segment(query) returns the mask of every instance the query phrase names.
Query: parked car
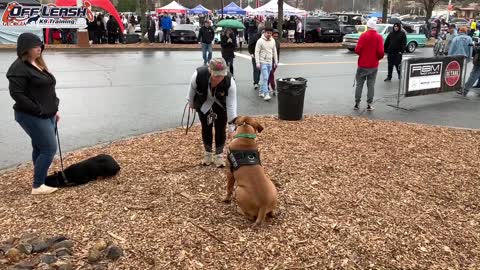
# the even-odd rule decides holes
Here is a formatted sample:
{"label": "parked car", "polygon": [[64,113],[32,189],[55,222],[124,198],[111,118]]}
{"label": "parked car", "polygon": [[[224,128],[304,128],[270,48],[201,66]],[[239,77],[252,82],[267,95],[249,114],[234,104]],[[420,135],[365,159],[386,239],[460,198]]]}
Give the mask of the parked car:
{"label": "parked car", "polygon": [[171,43],[197,43],[198,31],[198,27],[194,25],[188,24],[178,24],[178,25],[174,27],[173,31],[171,33]]}
{"label": "parked car", "polygon": [[305,42],[330,41],[335,41],[339,42],[342,40],[342,36],[341,32],[340,25],[336,17],[306,17],[305,34]]}
{"label": "parked car", "polygon": [[[427,40],[425,35],[421,34],[415,33],[415,28],[409,27],[403,27],[402,29],[406,32],[407,40],[407,46],[406,50],[408,53],[412,53],[419,47],[425,47]],[[357,33],[355,34],[349,34],[344,36],[342,46],[350,51],[354,51],[357,44],[359,38],[361,34]],[[383,36],[384,42],[388,35],[393,29],[393,24],[378,24],[376,29],[378,33]]]}
{"label": "parked car", "polygon": [[345,35],[350,34],[359,33],[354,25],[342,25],[340,26],[341,32],[342,41]]}

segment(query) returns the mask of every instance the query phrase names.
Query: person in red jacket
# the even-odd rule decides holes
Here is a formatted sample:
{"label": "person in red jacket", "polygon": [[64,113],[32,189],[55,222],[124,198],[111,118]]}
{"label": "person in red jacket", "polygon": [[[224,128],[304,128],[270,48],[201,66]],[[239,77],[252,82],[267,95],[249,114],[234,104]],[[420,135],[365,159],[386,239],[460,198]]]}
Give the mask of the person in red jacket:
{"label": "person in red jacket", "polygon": [[354,109],[358,110],[361,99],[364,82],[367,81],[367,86],[368,90],[367,97],[367,110],[370,111],[374,110],[372,105],[374,96],[374,88],[380,60],[384,57],[384,48],[383,37],[377,33],[376,26],[377,18],[371,18],[367,23],[368,31],[361,35],[354,52],[359,55],[358,66],[356,74],[356,81],[355,104]]}

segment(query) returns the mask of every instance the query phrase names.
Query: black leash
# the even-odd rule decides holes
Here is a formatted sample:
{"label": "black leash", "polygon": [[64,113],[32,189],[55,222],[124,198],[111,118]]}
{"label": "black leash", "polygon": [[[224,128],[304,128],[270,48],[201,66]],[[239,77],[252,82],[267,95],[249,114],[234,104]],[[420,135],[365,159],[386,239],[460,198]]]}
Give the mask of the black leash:
{"label": "black leash", "polygon": [[[187,104],[185,106],[182,117],[181,124],[182,128],[185,128],[186,132],[185,134],[187,135],[188,134],[188,130],[192,127],[195,121],[196,115],[195,110],[191,108],[190,107],[188,101]],[[187,113],[187,120],[186,125],[184,125],[185,115]],[[191,122],[190,123],[191,116],[193,113],[193,117]],[[188,110],[188,114],[187,111],[187,109]]]}
{"label": "black leash", "polygon": [[64,175],[64,170],[63,157],[61,147],[59,135],[58,130],[58,122],[56,122],[55,125],[55,132],[57,139],[59,151],[61,164],[61,173],[63,177],[65,180],[66,182],[67,178],[65,174]]}

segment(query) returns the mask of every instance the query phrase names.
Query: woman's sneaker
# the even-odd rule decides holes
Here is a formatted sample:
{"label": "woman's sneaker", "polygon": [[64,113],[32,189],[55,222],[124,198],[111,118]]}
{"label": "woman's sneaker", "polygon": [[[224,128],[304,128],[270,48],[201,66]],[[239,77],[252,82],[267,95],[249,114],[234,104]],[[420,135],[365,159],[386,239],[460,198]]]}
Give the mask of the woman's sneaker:
{"label": "woman's sneaker", "polygon": [[213,154],[210,152],[205,152],[204,154],[204,158],[202,162],[202,165],[207,166],[211,165],[213,162]]}
{"label": "woman's sneaker", "polygon": [[216,167],[221,168],[226,166],[223,156],[223,154],[217,154],[215,157],[214,164],[215,162]]}
{"label": "woman's sneaker", "polygon": [[262,92],[259,92],[259,97],[264,98],[265,96],[266,95]]}
{"label": "woman's sneaker", "polygon": [[272,99],[271,98],[269,94],[267,93],[264,97],[264,101],[268,101]]}
{"label": "woman's sneaker", "polygon": [[367,107],[367,111],[372,111],[376,109],[370,104],[368,104]]}
{"label": "woman's sneaker", "polygon": [[50,187],[44,184],[37,188],[32,188],[32,190],[31,194],[34,195],[44,195],[53,193],[58,190],[58,188]]}

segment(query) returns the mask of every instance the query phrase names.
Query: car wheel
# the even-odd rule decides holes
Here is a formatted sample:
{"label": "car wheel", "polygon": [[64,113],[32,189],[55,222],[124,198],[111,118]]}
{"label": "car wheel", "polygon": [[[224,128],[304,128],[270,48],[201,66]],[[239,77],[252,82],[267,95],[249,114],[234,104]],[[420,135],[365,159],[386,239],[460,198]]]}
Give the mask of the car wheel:
{"label": "car wheel", "polygon": [[408,53],[412,53],[415,52],[415,51],[417,47],[417,46],[416,42],[415,42],[411,41],[413,42],[408,43],[407,47],[407,51]]}
{"label": "car wheel", "polygon": [[313,38],[312,34],[307,34],[305,38],[305,42],[308,43],[312,43],[313,42]]}

